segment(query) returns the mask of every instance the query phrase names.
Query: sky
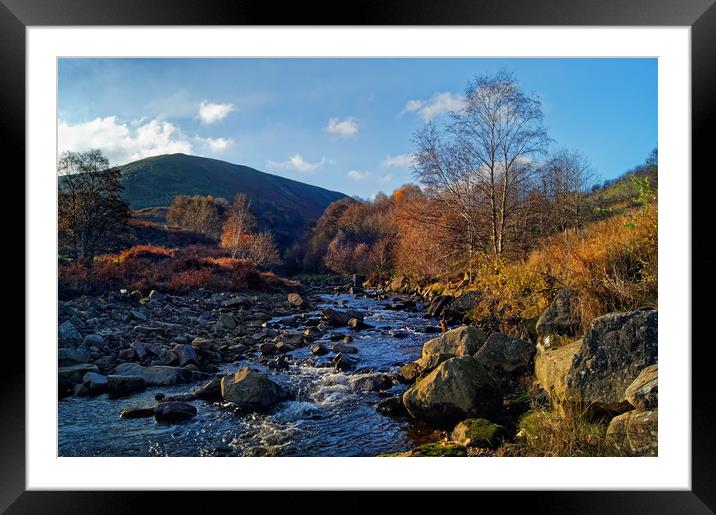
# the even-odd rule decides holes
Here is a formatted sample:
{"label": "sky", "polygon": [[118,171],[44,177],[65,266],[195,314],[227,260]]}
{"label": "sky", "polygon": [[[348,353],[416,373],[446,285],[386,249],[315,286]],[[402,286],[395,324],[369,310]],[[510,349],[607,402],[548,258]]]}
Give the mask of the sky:
{"label": "sky", "polygon": [[224,160],[362,198],[370,198],[379,191],[389,193],[404,184],[415,181],[410,168],[413,134],[429,121],[444,122],[450,112],[462,108],[466,84],[476,76],[506,70],[512,73],[525,93],[542,98],[545,125],[554,148],[577,150],[588,158],[600,180],[613,178],[641,163],[657,144],[657,59],[533,59],[458,58],[404,59],[155,59],[59,59],[58,72],[58,150],[82,151],[99,147],[115,166],[153,155],[180,152]]}

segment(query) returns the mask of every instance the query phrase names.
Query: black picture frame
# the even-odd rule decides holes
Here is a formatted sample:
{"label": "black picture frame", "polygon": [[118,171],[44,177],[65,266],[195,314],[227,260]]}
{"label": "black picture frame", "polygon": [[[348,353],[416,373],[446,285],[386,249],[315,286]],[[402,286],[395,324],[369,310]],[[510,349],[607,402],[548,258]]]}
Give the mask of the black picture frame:
{"label": "black picture frame", "polygon": [[[25,169],[25,30],[27,26],[98,25],[428,25],[691,26],[692,74],[692,170],[699,170],[697,189],[692,187],[692,276],[699,277],[692,289],[693,335],[685,332],[683,341],[661,343],[683,346],[685,353],[691,343],[692,363],[692,491],[487,492],[452,494],[451,504],[463,498],[472,505],[503,503],[508,496],[510,506],[527,505],[531,513],[714,513],[716,509],[716,444],[716,413],[712,398],[712,343],[705,330],[713,302],[707,300],[714,290],[713,272],[716,259],[711,251],[712,217],[706,197],[712,190],[713,172],[707,160],[712,159],[707,130],[714,125],[716,81],[716,7],[713,0],[544,0],[434,1],[418,0],[384,1],[374,0],[351,3],[323,2],[277,4],[255,1],[175,0],[0,0],[0,144],[3,150],[6,191],[16,192],[3,205],[6,217],[24,212],[25,178],[17,171]],[[150,493],[25,491],[25,357],[20,344],[7,345],[3,352],[4,365],[1,376],[0,407],[2,414],[0,446],[0,508],[10,513],[124,513],[154,510]],[[32,270],[25,268],[25,224],[14,223],[2,228],[14,250],[0,253],[1,270]],[[170,492],[161,500],[163,511],[206,509],[205,493]],[[366,493],[352,493],[338,505],[329,502],[324,508],[366,512],[375,506]],[[14,273],[12,308],[23,313],[4,313],[5,321],[24,319],[25,307],[23,277]],[[292,507],[307,505],[306,493],[271,494],[271,511],[280,509],[277,503]],[[241,492],[243,507],[262,502],[258,494]],[[230,493],[211,493],[211,505],[232,501]],[[412,493],[409,502],[424,505],[426,494]],[[14,338],[24,342],[24,329],[21,325]],[[315,512],[322,507],[309,500]]]}

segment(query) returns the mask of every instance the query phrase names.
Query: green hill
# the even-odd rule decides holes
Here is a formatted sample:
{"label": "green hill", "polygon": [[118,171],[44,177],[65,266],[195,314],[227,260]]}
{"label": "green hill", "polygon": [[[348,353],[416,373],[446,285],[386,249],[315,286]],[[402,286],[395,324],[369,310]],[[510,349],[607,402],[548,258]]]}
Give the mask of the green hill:
{"label": "green hill", "polygon": [[255,169],[218,160],[178,153],[147,158],[121,166],[124,197],[132,210],[150,207],[168,207],[176,195],[209,195],[226,198],[230,203],[237,192],[245,193],[251,202],[252,208],[261,228],[271,230],[280,247],[284,247],[297,238],[304,227],[317,219],[329,204],[347,195],[259,171]]}

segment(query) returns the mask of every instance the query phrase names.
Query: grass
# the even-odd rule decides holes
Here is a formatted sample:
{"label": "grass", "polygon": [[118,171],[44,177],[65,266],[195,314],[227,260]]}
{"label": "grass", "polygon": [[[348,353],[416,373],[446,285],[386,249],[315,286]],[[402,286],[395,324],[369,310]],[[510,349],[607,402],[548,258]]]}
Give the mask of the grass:
{"label": "grass", "polygon": [[531,411],[522,416],[518,426],[519,430],[515,442],[503,444],[497,451],[497,456],[548,457],[575,457],[620,456],[619,452],[607,443],[606,438],[607,425],[600,422],[593,421],[577,410],[570,410],[562,417],[550,411]]}
{"label": "grass", "polygon": [[501,331],[526,339],[530,338],[528,321],[534,321],[549,305],[559,290],[569,287],[577,289],[580,295],[580,312],[583,328],[587,327],[593,318],[609,312],[633,310],[644,307],[657,308],[657,252],[658,216],[655,201],[640,208],[633,208],[626,214],[596,222],[582,229],[565,231],[548,239],[525,260],[511,261],[488,255],[477,256],[474,263],[475,279],[468,285],[464,280],[432,285],[427,288],[435,294],[447,291],[458,293],[475,290],[480,292],[479,300],[470,315],[474,323],[487,331]]}

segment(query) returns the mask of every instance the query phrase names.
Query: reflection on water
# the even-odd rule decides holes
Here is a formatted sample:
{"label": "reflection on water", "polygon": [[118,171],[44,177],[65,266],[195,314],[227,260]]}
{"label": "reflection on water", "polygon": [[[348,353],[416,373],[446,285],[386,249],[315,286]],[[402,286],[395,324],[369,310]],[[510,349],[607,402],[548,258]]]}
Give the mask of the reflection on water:
{"label": "reflection on water", "polygon": [[[198,411],[197,416],[187,421],[171,425],[158,423],[152,418],[120,419],[119,414],[124,407],[153,405],[155,393],[177,394],[186,392],[196,385],[151,388],[140,394],[124,399],[111,399],[104,395],[90,399],[70,398],[59,402],[59,456],[374,456],[381,453],[407,450],[426,438],[431,431],[416,425],[408,419],[396,419],[382,416],[372,407],[381,397],[376,393],[355,392],[349,381],[350,373],[336,372],[329,364],[332,354],[318,358],[311,355],[306,347],[291,353],[294,361],[288,371],[275,371],[251,364],[270,375],[273,380],[288,385],[298,393],[297,400],[285,402],[266,412],[243,412],[198,401],[193,402]],[[423,326],[435,323],[422,318],[422,313],[383,310],[384,301],[345,295],[326,295],[320,309],[344,302],[346,307],[363,311],[373,328],[354,333],[342,330],[355,336],[352,344],[358,347],[356,374],[367,371],[394,372],[397,366],[419,357],[422,343],[431,337],[422,333]],[[392,338],[387,332],[401,329],[408,333],[405,338]],[[238,362],[222,368],[227,373],[238,369],[244,362]],[[406,388],[396,384],[390,392],[396,395]]]}

